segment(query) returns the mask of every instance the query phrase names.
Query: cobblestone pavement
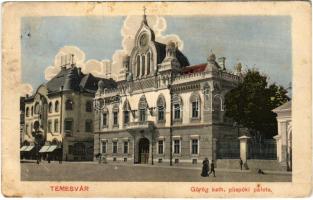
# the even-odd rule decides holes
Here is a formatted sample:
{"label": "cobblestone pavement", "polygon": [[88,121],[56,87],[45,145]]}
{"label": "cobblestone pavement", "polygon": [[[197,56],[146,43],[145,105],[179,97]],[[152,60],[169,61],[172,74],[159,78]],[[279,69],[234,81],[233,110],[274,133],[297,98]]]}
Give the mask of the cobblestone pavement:
{"label": "cobblestone pavement", "polygon": [[185,167],[141,165],[128,165],[109,163],[111,164],[100,164],[93,162],[64,162],[60,164],[57,162],[50,162],[52,163],[43,162],[38,165],[32,161],[28,163],[21,163],[21,180],[24,181],[129,181],[127,182],[135,181],[139,182],[143,181],[156,182],[233,182],[286,182],[291,181],[292,177],[291,174],[281,173],[267,173],[263,175],[258,174],[254,171],[246,171],[242,172],[237,170],[226,170],[216,169],[216,177],[211,176],[209,177],[200,177],[201,169],[199,168]]}

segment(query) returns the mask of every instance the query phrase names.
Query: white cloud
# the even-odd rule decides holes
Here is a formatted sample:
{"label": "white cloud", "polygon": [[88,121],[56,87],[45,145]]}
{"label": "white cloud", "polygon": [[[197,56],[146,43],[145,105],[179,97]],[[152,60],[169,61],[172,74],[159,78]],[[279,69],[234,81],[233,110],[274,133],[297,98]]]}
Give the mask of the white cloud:
{"label": "white cloud", "polygon": [[20,83],[18,90],[20,94],[20,96],[26,96],[26,94],[31,95],[33,91],[33,89],[31,85],[27,83],[22,83],[21,85]]}
{"label": "white cloud", "polygon": [[[53,65],[49,66],[45,69],[45,79],[49,80],[57,74],[60,70],[61,60],[61,56],[73,54],[76,65],[82,68],[82,73],[91,73],[96,76],[105,78],[109,68],[111,68],[112,78],[116,78],[121,69],[123,59],[126,55],[130,55],[131,51],[134,46],[135,35],[139,28],[142,20],[142,16],[127,16],[124,22],[121,30],[122,40],[122,49],[116,50],[112,56],[112,61],[106,60],[101,61],[93,59],[85,61],[85,54],[79,47],[73,46],[65,46],[59,50],[55,58]],[[179,49],[182,50],[184,44],[178,35],[174,34],[164,35],[167,25],[166,21],[164,17],[156,16],[147,16],[147,20],[149,25],[155,33],[156,41],[167,44],[170,41],[177,43]]]}

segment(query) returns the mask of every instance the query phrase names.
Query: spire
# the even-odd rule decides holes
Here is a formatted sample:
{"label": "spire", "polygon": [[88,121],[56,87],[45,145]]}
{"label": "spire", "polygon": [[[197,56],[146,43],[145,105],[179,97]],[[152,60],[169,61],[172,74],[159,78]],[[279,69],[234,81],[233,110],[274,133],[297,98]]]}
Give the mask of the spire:
{"label": "spire", "polygon": [[144,22],[147,26],[146,10],[146,7],[144,5],[143,9],[144,13],[143,18],[143,24]]}

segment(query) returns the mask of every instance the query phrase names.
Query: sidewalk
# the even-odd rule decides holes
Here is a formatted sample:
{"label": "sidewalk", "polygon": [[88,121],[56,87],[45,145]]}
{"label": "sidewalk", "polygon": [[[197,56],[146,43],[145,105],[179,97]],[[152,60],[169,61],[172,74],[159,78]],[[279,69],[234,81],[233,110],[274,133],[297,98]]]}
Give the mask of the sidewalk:
{"label": "sidewalk", "polygon": [[[62,164],[75,163],[80,163],[96,165],[109,165],[114,166],[139,167],[160,168],[175,168],[179,169],[198,170],[202,170],[202,167],[198,166],[191,166],[175,165],[175,164],[172,166],[164,164],[157,164],[153,165],[149,164],[138,164],[119,162],[113,162],[103,163],[99,164],[98,161],[62,161]],[[223,172],[244,173],[257,173],[257,169],[242,170],[238,169],[216,168],[214,169],[218,172]],[[282,171],[263,170],[265,174],[273,174],[288,175],[292,175],[292,172]],[[22,160],[21,163],[36,163],[36,160]],[[50,164],[59,164],[59,161],[51,161]],[[40,164],[48,164],[48,161],[43,160]]]}

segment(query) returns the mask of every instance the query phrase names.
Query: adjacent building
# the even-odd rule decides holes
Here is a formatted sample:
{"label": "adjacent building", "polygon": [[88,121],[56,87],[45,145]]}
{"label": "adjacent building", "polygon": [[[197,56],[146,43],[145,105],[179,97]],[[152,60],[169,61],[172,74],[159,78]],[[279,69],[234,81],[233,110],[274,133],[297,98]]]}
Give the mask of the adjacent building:
{"label": "adjacent building", "polygon": [[223,157],[223,155],[232,155],[238,159],[240,146],[233,148],[223,141],[236,140],[238,144],[238,131],[232,120],[224,117],[224,97],[227,92],[236,86],[241,79],[241,64],[237,64],[235,72],[228,71],[225,66],[225,57],[218,58],[211,52],[205,63],[191,65],[185,55],[178,49],[177,44],[171,42],[164,44],[156,41],[154,31],[149,27],[145,14],[135,37],[134,47],[129,55],[125,56],[116,86],[108,89],[103,81],[99,81],[97,90],[94,100],[95,115],[94,126],[94,155],[100,155],[109,162],[154,163],[187,163],[192,164],[201,163],[204,158],[211,160]]}
{"label": "adjacent building", "polygon": [[[35,145],[34,134],[36,130],[42,134],[44,144],[40,145],[39,153],[44,157],[49,154],[53,157],[53,152],[58,151],[63,160],[93,160],[93,154],[94,145],[93,136],[93,125],[94,121],[93,106],[93,101],[94,95],[97,89],[97,84],[101,79],[106,88],[116,87],[115,82],[111,79],[102,79],[95,77],[91,74],[86,74],[82,73],[81,69],[73,64],[63,64],[59,73],[49,81],[39,86],[34,94],[25,98],[25,124],[23,134],[23,145],[20,151],[26,155],[34,150]],[[35,131],[35,125],[40,127],[37,127]]]}
{"label": "adjacent building", "polygon": [[292,101],[289,101],[278,107],[273,110],[277,115],[278,135],[277,135],[273,138],[276,139],[277,147],[277,159],[282,166],[289,171],[293,170],[292,169],[292,118],[291,111]]}

